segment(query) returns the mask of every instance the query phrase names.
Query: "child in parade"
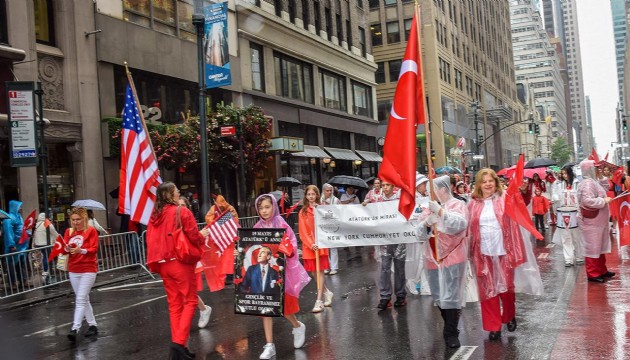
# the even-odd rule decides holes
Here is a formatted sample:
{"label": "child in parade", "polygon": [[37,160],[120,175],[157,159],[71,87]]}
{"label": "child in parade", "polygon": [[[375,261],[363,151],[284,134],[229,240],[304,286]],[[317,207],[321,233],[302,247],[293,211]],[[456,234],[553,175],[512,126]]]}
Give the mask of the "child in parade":
{"label": "child in parade", "polygon": [[540,188],[535,188],[535,195],[532,199],[532,213],[534,216],[536,229],[540,231],[544,237],[545,234],[545,216],[549,210],[550,206],[550,203],[548,199],[542,195],[542,192]]}
{"label": "child in parade", "polygon": [[428,211],[423,212],[422,220],[417,230],[420,240],[429,241],[430,234],[426,228],[435,225],[438,235],[433,246],[426,246],[424,258],[429,280],[429,284],[434,301],[440,310],[444,323],[443,335],[447,346],[451,348],[460,348],[458,324],[462,308],[465,304],[466,261],[468,257],[468,239],[466,232],[468,224],[468,211],[466,203],[453,197],[451,189],[449,175],[436,178],[433,182],[436,196],[441,205],[434,201],[428,202]]}
{"label": "child in parade", "polygon": [[98,269],[97,260],[97,255],[99,243],[96,229],[88,225],[88,214],[86,208],[73,208],[70,213],[70,219],[71,227],[65,231],[64,237],[64,241],[67,245],[62,253],[69,254],[68,269],[69,277],[75,296],[74,320],[70,331],[67,336],[70,341],[74,342],[76,340],[84,318],[85,318],[89,326],[85,334],[86,337],[96,336],[98,332],[97,325],[89,297],[89,294],[95,281]]}
{"label": "child in parade", "polygon": [[[414,243],[406,244],[406,252],[405,273],[407,277],[406,288],[407,286],[407,292],[413,295],[430,295],[430,292],[426,275],[424,268],[424,257],[426,242],[421,239],[419,243]],[[423,211],[428,205],[430,198],[427,190],[429,179],[424,175],[416,171],[416,183],[415,202],[416,206],[412,218],[419,219]],[[428,231],[425,227],[424,232]]]}
{"label": "child in parade", "polygon": [[[340,201],[334,194],[334,188],[332,184],[325,183],[322,187],[322,195],[320,201],[321,205],[339,205]],[[339,267],[338,262],[339,264],[338,249],[336,248],[330,248],[329,251],[329,256],[330,270],[325,270],[324,272],[325,274],[334,275],[338,273]]]}
{"label": "child in parade", "polygon": [[[316,243],[315,234],[315,227],[314,208],[320,204],[320,196],[319,189],[314,185],[309,185],[306,188],[301,210],[298,215],[299,223],[298,221],[300,238],[303,244],[302,249],[302,255],[305,270],[309,272],[318,279],[318,284],[317,299],[312,310],[313,313],[318,313],[324,311],[324,307],[331,307],[334,294],[325,286],[325,277],[323,271],[329,269],[328,249],[319,249]],[[316,262],[317,256],[319,259],[319,269],[317,269]],[[322,302],[322,295],[324,299]]]}
{"label": "child in parade", "polygon": [[[300,348],[304,345],[305,339],[305,325],[297,320],[295,314],[299,312],[299,305],[298,300],[301,290],[307,285],[310,280],[308,274],[300,262],[297,251],[286,258],[285,281],[284,312],[284,316],[293,326],[294,348]],[[256,209],[260,219],[254,226],[254,228],[284,228],[292,244],[294,249],[298,249],[297,240],[293,231],[291,228],[280,215],[277,203],[272,194],[265,194],[258,197],[255,202]],[[262,320],[266,342],[259,359],[270,359],[276,355],[275,345],[273,341],[273,318],[269,317],[263,317]]]}
{"label": "child in parade", "polygon": [[366,204],[372,202],[377,202],[380,197],[382,196],[381,181],[379,178],[375,178],[373,183],[373,187],[372,189],[368,191],[367,195],[365,197],[364,201]]}

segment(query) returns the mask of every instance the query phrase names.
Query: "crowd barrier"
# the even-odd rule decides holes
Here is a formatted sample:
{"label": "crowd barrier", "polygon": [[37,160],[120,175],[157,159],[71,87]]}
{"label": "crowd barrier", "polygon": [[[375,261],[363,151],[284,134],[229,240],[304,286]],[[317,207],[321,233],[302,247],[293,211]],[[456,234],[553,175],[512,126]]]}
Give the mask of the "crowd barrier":
{"label": "crowd barrier", "polygon": [[[13,253],[0,255],[0,299],[6,298],[60,284],[68,281],[68,272],[57,269],[57,258],[50,262],[46,261],[54,245],[50,245]],[[138,266],[152,276],[150,272],[146,267],[146,248],[144,238],[133,232],[128,232],[99,236],[98,263],[98,272],[103,273]]]}

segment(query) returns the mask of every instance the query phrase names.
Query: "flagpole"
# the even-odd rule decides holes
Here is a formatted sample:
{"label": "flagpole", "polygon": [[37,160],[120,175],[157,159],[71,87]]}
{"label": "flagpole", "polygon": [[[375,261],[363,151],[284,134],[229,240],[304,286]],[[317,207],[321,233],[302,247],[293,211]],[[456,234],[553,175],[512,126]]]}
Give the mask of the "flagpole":
{"label": "flagpole", "polygon": [[[421,100],[425,120],[424,124],[425,128],[425,144],[427,156],[427,165],[428,169],[427,174],[429,181],[430,194],[431,200],[436,200],[433,181],[433,164],[431,154],[431,133],[430,128],[431,120],[429,116],[426,104],[426,97],[423,95]],[[417,0],[415,1],[416,13],[416,28],[418,43],[418,59],[422,60],[421,33],[420,29],[421,25],[421,10],[420,5]],[[433,251],[435,260],[439,262],[438,246],[434,243]],[[435,224],[432,227],[432,238],[437,239],[438,232]],[[422,61],[418,61],[418,74],[423,74],[423,68]]]}
{"label": "flagpole", "polygon": [[[155,157],[155,152],[152,143],[147,126],[145,121],[137,94],[134,81],[128,67],[128,64],[125,60],[124,64],[127,78],[129,82],[134,98],[137,110],[139,114],[144,131],[152,152]],[[159,174],[159,168],[158,171]]]}

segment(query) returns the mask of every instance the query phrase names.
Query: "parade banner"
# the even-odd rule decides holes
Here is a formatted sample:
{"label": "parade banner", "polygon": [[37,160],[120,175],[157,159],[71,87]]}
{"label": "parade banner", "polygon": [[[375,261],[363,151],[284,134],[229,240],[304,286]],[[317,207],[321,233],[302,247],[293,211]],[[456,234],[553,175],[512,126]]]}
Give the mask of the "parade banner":
{"label": "parade banner", "polygon": [[282,317],[284,313],[284,281],[285,255],[277,251],[284,235],[285,229],[279,228],[242,229],[238,230],[239,237],[237,249],[238,255],[235,259],[234,281],[235,293],[234,301],[236,314],[241,314],[274,317]]}
{"label": "parade banner", "polygon": [[[383,202],[370,203],[365,206],[361,205],[319,205],[315,210],[315,235],[318,246],[324,248],[331,248],[376,245],[385,245],[417,242],[416,233],[419,223],[417,216],[412,216],[409,221],[398,211],[398,201]],[[419,211],[417,207],[414,212],[414,215]]]}
{"label": "parade banner", "polygon": [[227,2],[223,2],[210,5],[204,8],[205,21],[204,30],[205,34],[204,41],[205,82],[206,88],[214,88],[231,84],[230,64],[228,42],[228,11]]}

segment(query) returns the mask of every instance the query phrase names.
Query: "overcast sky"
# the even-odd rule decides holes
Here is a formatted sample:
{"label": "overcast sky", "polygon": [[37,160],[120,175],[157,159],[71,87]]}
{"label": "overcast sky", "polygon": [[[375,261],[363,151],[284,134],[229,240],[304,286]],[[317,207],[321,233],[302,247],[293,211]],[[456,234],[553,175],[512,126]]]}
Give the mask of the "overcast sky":
{"label": "overcast sky", "polygon": [[[590,96],[594,135],[598,152],[602,158],[610,148],[610,143],[616,141],[615,122],[615,115],[618,97],[617,86],[617,79],[613,29],[610,4],[610,0],[577,0],[578,20],[581,46],[582,66],[584,81],[585,95]],[[585,154],[590,153],[591,149],[584,149]]]}

